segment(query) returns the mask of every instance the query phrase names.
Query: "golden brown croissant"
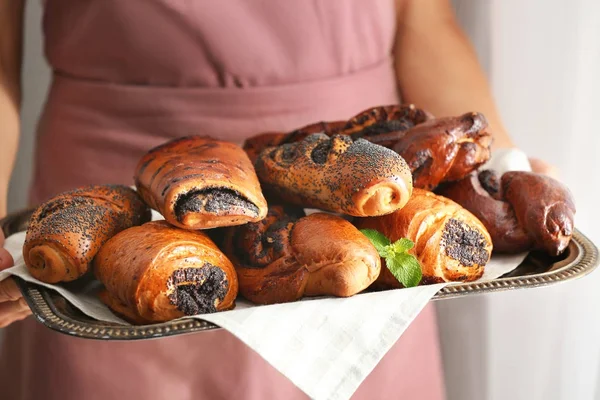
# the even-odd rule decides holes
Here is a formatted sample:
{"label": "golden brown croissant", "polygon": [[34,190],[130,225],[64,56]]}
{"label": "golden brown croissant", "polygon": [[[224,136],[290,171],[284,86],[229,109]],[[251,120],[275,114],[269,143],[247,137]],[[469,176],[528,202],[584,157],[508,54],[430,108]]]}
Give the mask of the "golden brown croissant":
{"label": "golden brown croissant", "polygon": [[540,174],[518,171],[506,172],[501,177],[493,171],[487,170],[478,173],[474,172],[462,180],[440,188],[439,193],[456,201],[479,218],[491,234],[495,252],[516,253],[534,249],[540,249],[555,257],[564,251],[570,242],[574,229],[575,203],[568,188],[556,180]]}
{"label": "golden brown croissant", "polygon": [[[361,229],[374,229],[382,233],[393,242],[402,238],[410,239],[415,245],[409,252],[419,260],[423,274],[423,283],[458,281],[472,281],[481,277],[490,258],[492,250],[492,241],[484,226],[476,217],[453,201],[425,190],[415,188],[410,200],[405,207],[391,214],[379,217],[355,219],[354,224]],[[399,288],[400,284],[387,268],[382,268],[382,272],[373,287],[379,288]]]}
{"label": "golden brown croissant", "polygon": [[48,283],[72,281],[84,275],[88,270],[89,264],[104,243],[113,236],[123,230],[150,220],[150,209],[144,204],[135,191],[128,187],[117,185],[97,185],[82,188],[57,195],[37,208],[30,220],[23,249],[24,261],[31,275],[41,281]]}
{"label": "golden brown croissant", "polygon": [[150,206],[160,212],[169,223],[182,228],[191,229],[203,229],[241,224],[251,221],[259,221],[266,215],[267,206],[253,167],[245,152],[239,147],[232,143],[194,136],[177,139],[150,150],[140,161],[136,169],[135,178],[136,185],[141,196]]}
{"label": "golden brown croissant", "polygon": [[350,223],[339,217],[323,213],[318,213],[304,216],[302,209],[274,206],[269,208],[268,216],[262,221],[227,229],[223,249],[235,265],[238,276],[241,294],[250,301],[260,304],[269,304],[295,301],[305,296],[331,295],[341,297],[351,296],[367,288],[379,275],[381,265],[379,255],[369,240]]}
{"label": "golden brown croissant", "polygon": [[323,134],[313,134],[301,141],[265,149],[256,162],[256,170],[263,187],[282,200],[294,204],[309,208],[316,208],[356,216],[371,216],[387,214],[402,207],[407,202],[412,190],[412,178],[407,166],[403,159],[391,150],[359,138],[356,142],[348,136],[335,135],[331,138]]}
{"label": "golden brown croissant", "polygon": [[233,265],[204,232],[179,229],[170,225],[164,221],[154,221],[124,231],[110,239],[101,249],[94,261],[94,273],[107,289],[101,294],[101,299],[116,313],[135,323],[141,324],[167,321],[188,315],[204,314],[233,308],[238,289],[237,277]]}

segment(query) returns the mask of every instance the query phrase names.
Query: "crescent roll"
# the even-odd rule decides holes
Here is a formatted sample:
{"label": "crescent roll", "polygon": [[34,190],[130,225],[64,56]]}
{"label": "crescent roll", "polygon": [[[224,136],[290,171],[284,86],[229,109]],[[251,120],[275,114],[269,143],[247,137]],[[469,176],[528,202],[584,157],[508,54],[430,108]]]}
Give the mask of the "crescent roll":
{"label": "crescent roll", "polygon": [[149,221],[151,217],[150,210],[143,202],[134,190],[126,186],[114,185],[94,185],[66,192],[58,195],[38,207],[31,217],[23,249],[24,261],[31,275],[40,281],[51,283],[72,281],[82,276],[88,271],[90,263],[103,244],[117,233],[131,227]]}
{"label": "crescent roll", "polygon": [[269,208],[268,216],[262,221],[237,227],[228,228],[225,236],[223,249],[235,265],[240,285],[240,292],[246,299],[259,304],[269,304],[295,301],[305,296],[328,295],[342,297],[352,296],[367,288],[379,275],[381,266],[379,255],[369,240],[349,222],[339,217],[323,213],[316,213],[305,217],[302,209],[274,206]]}
{"label": "crescent roll", "polygon": [[101,293],[101,299],[116,313],[124,317],[133,323],[143,324],[167,321],[188,315],[210,313],[233,308],[238,289],[237,277],[233,265],[204,232],[179,229],[170,225],[165,221],[153,221],[140,226],[128,229],[115,236],[103,246],[94,261],[94,274],[104,285],[106,290]]}
{"label": "crescent roll", "polygon": [[267,205],[254,169],[248,157],[242,148],[232,143],[195,136],[173,140],[151,150],[141,159],[136,169],[135,178],[136,186],[141,196],[151,207],[160,212],[169,223],[185,229],[204,229],[236,225],[261,220],[266,215]]}
{"label": "crescent roll", "polygon": [[[491,256],[492,242],[489,233],[480,221],[472,214],[451,200],[422,189],[415,188],[412,197],[404,208],[386,216],[359,219],[355,220],[355,225],[361,229],[374,229],[382,233],[393,242],[401,238],[411,239],[415,245],[409,252],[419,260],[422,270],[424,283],[434,283],[456,281],[472,281],[481,277]],[[399,288],[400,284],[387,268],[382,268],[382,272],[374,286],[381,288]]]}

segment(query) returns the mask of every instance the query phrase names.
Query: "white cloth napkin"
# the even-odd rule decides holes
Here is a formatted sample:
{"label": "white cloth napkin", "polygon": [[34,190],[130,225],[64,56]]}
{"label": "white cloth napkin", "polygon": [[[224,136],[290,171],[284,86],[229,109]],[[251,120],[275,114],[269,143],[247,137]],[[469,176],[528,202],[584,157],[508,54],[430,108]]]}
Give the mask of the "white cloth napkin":
{"label": "white cloth napkin", "polygon": [[[347,299],[331,298],[307,299],[293,303],[264,306],[255,306],[241,299],[235,310],[198,316],[228,330],[254,350],[313,399],[345,400],[350,398],[362,382],[430,300],[446,283],[412,288],[360,294]],[[15,267],[0,272],[0,281],[11,275],[16,275],[27,281],[42,285],[56,290],[82,312],[95,319],[125,324],[121,319],[115,316],[96,298],[97,285],[74,289],[69,286],[44,284],[31,277],[25,267],[21,253],[25,235],[18,233],[7,238],[5,246],[15,259]],[[496,278],[514,269],[524,259],[525,254],[506,256],[494,256],[486,268],[482,281]],[[502,158],[498,162],[503,168],[494,167],[503,172],[514,158],[518,170],[522,154],[517,151],[502,153]],[[158,214],[154,214],[156,220],[161,218]]]}

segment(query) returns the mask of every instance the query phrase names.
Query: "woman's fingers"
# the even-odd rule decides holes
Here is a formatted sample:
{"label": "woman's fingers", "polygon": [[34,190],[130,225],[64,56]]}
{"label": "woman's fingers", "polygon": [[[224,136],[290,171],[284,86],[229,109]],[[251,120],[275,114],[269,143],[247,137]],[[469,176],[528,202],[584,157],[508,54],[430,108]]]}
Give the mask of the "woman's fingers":
{"label": "woman's fingers", "polygon": [[[14,261],[11,255],[6,249],[2,248],[0,248],[0,271],[11,267],[14,265]],[[1,241],[0,243],[0,247],[2,245]]]}
{"label": "woman's fingers", "polygon": [[0,306],[5,302],[15,301],[21,299],[22,295],[15,281],[11,278],[8,278],[0,282]]}
{"label": "woman's fingers", "polygon": [[15,301],[8,301],[0,302],[0,328],[5,327],[18,320],[20,320],[28,316],[31,312],[26,302],[23,298],[21,298]]}

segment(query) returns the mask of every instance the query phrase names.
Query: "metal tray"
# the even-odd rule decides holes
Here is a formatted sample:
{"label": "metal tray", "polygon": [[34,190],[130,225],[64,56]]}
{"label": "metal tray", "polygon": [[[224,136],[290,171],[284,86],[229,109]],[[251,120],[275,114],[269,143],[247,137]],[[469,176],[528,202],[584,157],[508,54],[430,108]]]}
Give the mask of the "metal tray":
{"label": "metal tray", "polygon": [[[149,339],[190,333],[221,328],[209,322],[190,318],[164,323],[141,326],[126,326],[93,320],[82,313],[54,291],[16,278],[18,284],[36,319],[49,328],[62,333],[82,338],[105,340],[134,340]],[[598,249],[590,240],[579,231],[575,231],[573,239],[565,252],[559,257],[551,257],[541,252],[531,252],[516,269],[495,280],[475,283],[458,283],[447,286],[435,295],[433,300],[445,299],[518,289],[531,288],[550,285],[587,275],[599,265]],[[0,221],[0,225],[6,236],[26,230],[33,209],[11,214]]]}

